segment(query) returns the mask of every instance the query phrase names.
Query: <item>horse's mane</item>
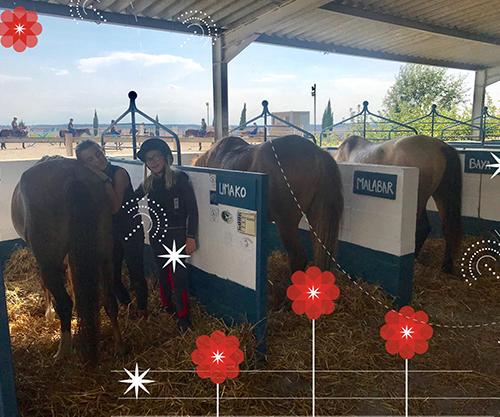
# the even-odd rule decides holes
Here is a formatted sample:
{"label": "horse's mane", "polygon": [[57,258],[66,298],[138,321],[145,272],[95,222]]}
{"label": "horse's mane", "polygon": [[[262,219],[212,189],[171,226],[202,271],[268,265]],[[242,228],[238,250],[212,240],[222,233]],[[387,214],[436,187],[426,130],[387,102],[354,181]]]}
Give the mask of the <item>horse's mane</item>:
{"label": "horse's mane", "polygon": [[353,149],[354,149],[360,145],[365,145],[370,143],[367,139],[360,136],[354,135],[347,137],[342,143],[341,146],[345,146],[350,153]]}
{"label": "horse's mane", "polygon": [[206,152],[197,158],[194,165],[199,166],[204,166],[223,167],[227,169],[239,169],[244,170],[244,168],[248,163],[249,151],[255,146],[248,143],[240,137],[234,136],[229,136],[218,141]]}
{"label": "horse's mane", "polygon": [[52,155],[54,156],[48,155],[44,155],[40,160],[35,163],[38,164],[44,162],[56,160],[61,160],[68,159],[64,157],[59,155]]}
{"label": "horse's mane", "polygon": [[252,145],[247,142],[242,138],[237,136],[228,136],[217,142],[212,149],[215,151],[226,153],[230,152],[235,153],[239,153],[247,151]]}

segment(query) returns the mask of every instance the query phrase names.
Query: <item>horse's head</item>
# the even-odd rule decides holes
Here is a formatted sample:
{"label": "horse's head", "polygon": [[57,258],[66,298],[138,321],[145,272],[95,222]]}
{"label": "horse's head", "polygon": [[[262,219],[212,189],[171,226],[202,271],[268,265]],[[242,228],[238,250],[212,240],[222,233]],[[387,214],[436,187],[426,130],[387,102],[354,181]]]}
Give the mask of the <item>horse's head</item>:
{"label": "horse's head", "polygon": [[369,143],[366,139],[359,136],[354,135],[345,139],[338,148],[334,156],[335,160],[338,162],[344,162],[348,161],[352,158],[354,153],[365,146]]}

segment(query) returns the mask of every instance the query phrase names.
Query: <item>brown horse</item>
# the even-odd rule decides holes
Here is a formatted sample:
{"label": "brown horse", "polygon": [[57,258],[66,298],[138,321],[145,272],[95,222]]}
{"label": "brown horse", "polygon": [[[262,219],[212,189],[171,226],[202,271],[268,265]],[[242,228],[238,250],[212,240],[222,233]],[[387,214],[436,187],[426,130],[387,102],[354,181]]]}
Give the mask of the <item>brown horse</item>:
{"label": "brown horse", "polygon": [[61,359],[71,353],[71,323],[73,302],[65,287],[64,266],[64,258],[68,256],[77,314],[79,320],[80,346],[84,359],[93,364],[97,364],[97,352],[99,328],[100,290],[103,294],[105,309],[112,323],[116,349],[122,352],[124,348],[119,330],[117,318],[118,307],[112,288],[112,253],[111,210],[102,180],[96,175],[77,161],[60,157],[46,157],[24,172],[13,193],[11,209],[12,221],[17,232],[27,243],[36,258],[40,271],[42,284],[51,294],[54,300],[55,308],[61,322],[61,338],[56,358]]}
{"label": "brown horse", "polygon": [[3,129],[1,130],[0,131],[0,137],[26,137],[28,134],[28,130],[26,129],[19,129],[16,131],[15,131],[11,129]]}
{"label": "brown horse", "polygon": [[184,133],[184,137],[202,137],[213,138],[214,136],[214,132],[212,131],[208,131],[204,134],[206,135],[201,135],[199,130],[197,129],[187,129]]}
{"label": "brown horse", "polygon": [[[73,137],[80,137],[84,134],[91,135],[91,132],[89,128],[84,128],[86,129],[75,129],[74,128],[75,132],[73,135]],[[60,138],[64,138],[67,133],[71,133],[69,131],[65,129],[61,129],[59,132],[59,136]]]}
{"label": "brown horse", "polygon": [[426,136],[414,136],[394,139],[375,144],[359,136],[352,136],[343,141],[335,155],[336,162],[348,161],[353,162],[386,165],[408,166],[419,168],[419,178],[417,212],[417,224],[415,250],[417,256],[430,231],[426,208],[429,198],[433,197],[440,214],[446,246],[442,270],[449,273],[453,272],[453,262],[456,258],[461,242],[462,235],[461,214],[462,180],[461,165],[458,153],[453,147],[439,140]]}
{"label": "brown horse", "polygon": [[[297,135],[290,135],[276,138],[270,142],[254,145],[249,144],[239,137],[227,137],[214,144],[211,149],[202,155],[195,161],[194,165],[217,168],[264,173],[268,175],[268,218],[276,223],[281,239],[288,254],[292,271],[305,269],[307,262],[305,251],[299,240],[298,227],[302,215],[292,195],[292,191],[314,230],[329,251],[333,254],[335,249],[343,207],[342,187],[340,173],[336,164],[329,154],[319,148],[311,142]],[[313,240],[315,264],[323,269],[330,269],[332,265],[331,258],[315,237]],[[289,189],[275,157],[272,145],[274,146],[280,164],[290,184],[291,190]]]}

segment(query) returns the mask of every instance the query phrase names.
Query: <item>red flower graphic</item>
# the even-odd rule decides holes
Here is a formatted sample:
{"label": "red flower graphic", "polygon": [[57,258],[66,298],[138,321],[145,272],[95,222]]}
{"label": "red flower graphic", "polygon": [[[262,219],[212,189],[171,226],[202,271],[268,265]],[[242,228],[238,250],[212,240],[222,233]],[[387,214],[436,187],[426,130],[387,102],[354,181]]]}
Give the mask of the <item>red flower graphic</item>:
{"label": "red flower graphic", "polygon": [[333,301],[337,299],[340,294],[340,290],[335,284],[335,277],[333,273],[328,271],[323,272],[317,267],[309,267],[306,272],[300,271],[296,271],[291,278],[293,284],[287,288],[287,295],[289,299],[293,301],[292,308],[296,314],[300,315],[305,313],[309,319],[314,320],[318,318],[323,314],[330,314],[334,311],[335,305]]}
{"label": "red flower graphic", "polygon": [[430,317],[423,311],[419,311],[415,312],[413,308],[409,306],[401,307],[399,312],[392,310],[385,314],[385,324],[381,327],[380,332],[381,337],[386,340],[385,348],[389,354],[398,354],[405,359],[411,359],[416,354],[424,354],[428,349],[428,340],[433,336],[433,328],[427,323]]}
{"label": "red flower graphic", "polygon": [[36,46],[37,42],[37,37],[42,32],[42,28],[41,24],[37,22],[38,16],[36,12],[24,10],[24,7],[18,6],[13,11],[9,10],[5,10],[1,15],[0,30],[1,43],[4,47],[9,48],[13,46],[14,50],[18,52],[23,52],[27,47],[32,48]]}
{"label": "red flower graphic", "polygon": [[204,335],[198,337],[196,341],[197,349],[192,352],[191,356],[192,360],[197,366],[196,371],[199,377],[203,379],[210,378],[216,385],[224,382],[226,378],[236,378],[239,374],[239,365],[244,359],[243,353],[239,348],[239,340],[234,336],[227,336],[221,331],[214,331],[210,336]]}

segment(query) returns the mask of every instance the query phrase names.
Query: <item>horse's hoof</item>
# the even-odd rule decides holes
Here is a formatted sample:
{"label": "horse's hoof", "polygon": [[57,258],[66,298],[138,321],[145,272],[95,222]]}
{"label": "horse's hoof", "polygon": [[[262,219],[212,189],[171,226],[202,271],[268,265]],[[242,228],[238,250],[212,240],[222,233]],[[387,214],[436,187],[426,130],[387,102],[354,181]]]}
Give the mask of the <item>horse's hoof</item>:
{"label": "horse's hoof", "polygon": [[57,352],[53,356],[53,357],[56,361],[57,362],[62,362],[69,358],[71,355],[71,348],[67,349],[69,348],[59,346],[59,348]]}
{"label": "horse's hoof", "polygon": [[45,317],[47,321],[54,321],[56,318],[56,314],[53,308],[49,308],[51,309],[47,309],[45,313]]}
{"label": "horse's hoof", "polygon": [[68,332],[63,332],[61,336],[57,353],[54,355],[54,359],[56,359],[56,361],[60,361],[70,356],[71,356],[72,348],[72,343],[71,334]]}

